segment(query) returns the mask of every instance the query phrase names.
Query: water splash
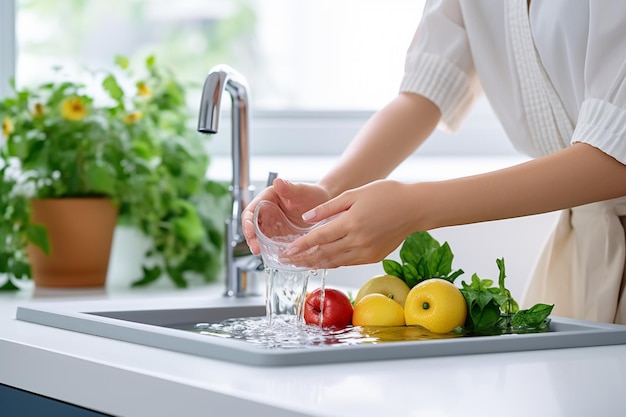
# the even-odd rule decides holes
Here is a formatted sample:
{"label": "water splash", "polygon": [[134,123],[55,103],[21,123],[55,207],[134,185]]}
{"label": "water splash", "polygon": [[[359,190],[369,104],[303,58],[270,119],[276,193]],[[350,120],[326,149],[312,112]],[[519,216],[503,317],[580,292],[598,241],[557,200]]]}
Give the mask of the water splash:
{"label": "water splash", "polygon": [[365,327],[349,326],[343,329],[329,328],[322,328],[315,325],[307,325],[289,316],[274,317],[271,324],[263,317],[237,318],[228,319],[218,323],[199,323],[195,325],[192,331],[203,335],[240,340],[263,348],[274,349],[290,349],[305,348],[314,346],[325,347],[366,344],[373,344],[404,341],[429,340],[447,338],[460,337],[460,335],[452,333],[443,335],[432,333],[418,326],[407,326],[391,327],[373,326]]}

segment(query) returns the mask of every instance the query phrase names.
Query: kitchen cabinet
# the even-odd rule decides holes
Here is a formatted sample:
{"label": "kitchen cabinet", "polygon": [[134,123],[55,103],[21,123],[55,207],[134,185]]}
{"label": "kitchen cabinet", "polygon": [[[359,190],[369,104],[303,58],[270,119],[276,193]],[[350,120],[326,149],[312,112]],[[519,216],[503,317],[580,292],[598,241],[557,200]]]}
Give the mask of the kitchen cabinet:
{"label": "kitchen cabinet", "polygon": [[28,417],[32,416],[61,417],[106,417],[107,415],[39,395],[0,384],[0,411],[2,415]]}

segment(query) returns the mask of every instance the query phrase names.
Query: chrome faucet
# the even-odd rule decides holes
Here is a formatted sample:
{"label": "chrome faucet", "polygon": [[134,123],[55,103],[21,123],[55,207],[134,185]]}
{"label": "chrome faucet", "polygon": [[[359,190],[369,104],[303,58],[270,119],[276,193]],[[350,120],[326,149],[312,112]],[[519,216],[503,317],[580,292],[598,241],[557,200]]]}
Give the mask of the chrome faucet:
{"label": "chrome faucet", "polygon": [[232,68],[224,65],[218,65],[210,70],[206,78],[202,92],[199,115],[198,131],[202,133],[211,134],[217,133],[220,114],[220,107],[223,90],[229,91],[232,101],[232,184],[230,189],[232,200],[232,212],[226,222],[225,241],[226,296],[234,296],[238,297],[261,294],[258,288],[258,273],[263,270],[261,258],[252,254],[244,238],[241,221],[242,212],[251,199],[253,191],[249,178],[249,100],[247,83],[244,77]]}

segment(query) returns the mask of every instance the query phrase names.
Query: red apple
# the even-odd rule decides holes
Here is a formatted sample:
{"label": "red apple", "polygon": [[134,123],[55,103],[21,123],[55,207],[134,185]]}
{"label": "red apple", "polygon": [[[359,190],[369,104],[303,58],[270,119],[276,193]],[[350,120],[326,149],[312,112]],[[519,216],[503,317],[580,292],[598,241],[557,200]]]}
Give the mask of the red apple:
{"label": "red apple", "polygon": [[[339,328],[345,328],[351,324],[353,312],[353,307],[348,297],[340,290],[329,288],[325,288],[324,297],[324,307],[323,312],[322,327],[328,328],[332,327]],[[321,301],[321,288],[317,288],[306,297],[304,309],[304,319],[307,324],[320,325]]]}

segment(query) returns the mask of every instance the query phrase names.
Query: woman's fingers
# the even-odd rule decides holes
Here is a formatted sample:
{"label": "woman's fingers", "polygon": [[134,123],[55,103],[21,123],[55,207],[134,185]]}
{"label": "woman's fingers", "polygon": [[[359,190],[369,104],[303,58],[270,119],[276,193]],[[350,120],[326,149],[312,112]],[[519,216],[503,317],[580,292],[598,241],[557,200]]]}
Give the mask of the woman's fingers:
{"label": "woman's fingers", "polygon": [[318,206],[304,214],[304,218],[313,223],[328,219],[329,221],[292,243],[283,255],[285,261],[290,264],[318,269],[378,262],[394,250],[411,231],[413,227],[409,219],[417,207],[407,207],[399,197],[407,193],[406,185],[393,181],[379,181],[345,192],[336,198]]}
{"label": "woman's fingers", "polygon": [[313,248],[333,242],[344,237],[349,229],[345,223],[345,219],[339,215],[349,209],[351,202],[344,192],[344,194],[318,206],[302,215],[303,219],[310,223],[317,223],[325,220],[328,222],[322,224],[309,233],[290,244],[284,256],[292,257],[311,250]]}
{"label": "woman's fingers", "polygon": [[242,224],[243,233],[247,243],[251,251],[254,255],[258,255],[260,253],[260,249],[258,244],[258,240],[257,240],[255,227],[253,221],[250,219],[243,219]]}
{"label": "woman's fingers", "polygon": [[284,254],[279,261],[289,264],[299,266],[308,267],[312,269],[329,269],[342,266],[357,265],[376,262],[382,260],[388,253],[378,249],[383,249],[367,243],[359,244],[363,239],[356,238],[352,236],[343,235],[342,237],[325,243],[313,246],[309,244],[304,244],[309,248],[304,251],[289,255]]}
{"label": "woman's fingers", "polygon": [[293,183],[280,178],[276,178],[270,187],[263,189],[251,202],[244,210],[242,214],[242,227],[244,235],[252,253],[259,254],[260,250],[256,236],[256,231],[254,223],[254,211],[259,202],[263,200],[269,200],[277,204],[284,212],[290,220],[299,225],[306,226],[306,224],[301,217],[301,213],[328,199],[328,192],[323,188],[317,185],[304,183]]}
{"label": "woman's fingers", "polygon": [[339,223],[341,222],[338,218],[332,221],[316,228],[310,232],[291,243],[282,256],[287,257],[291,260],[302,259],[306,259],[305,253],[311,252],[311,249],[317,248],[321,245],[324,245],[342,238],[345,236],[345,232]]}
{"label": "woman's fingers", "polygon": [[339,196],[315,207],[312,209],[302,214],[302,219],[308,223],[317,223],[329,219],[334,216],[342,213],[349,209],[353,203],[351,192],[345,192]]}

